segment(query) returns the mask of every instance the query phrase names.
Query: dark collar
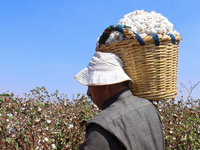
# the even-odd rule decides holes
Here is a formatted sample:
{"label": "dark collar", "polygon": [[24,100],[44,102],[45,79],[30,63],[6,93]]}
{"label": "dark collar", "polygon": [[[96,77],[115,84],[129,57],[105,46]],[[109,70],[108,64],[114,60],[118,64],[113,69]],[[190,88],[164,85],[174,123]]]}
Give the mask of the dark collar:
{"label": "dark collar", "polygon": [[116,101],[117,101],[119,96],[123,93],[127,91],[129,91],[129,89],[127,88],[119,92],[115,95],[109,99],[109,100],[104,103],[102,111],[103,110],[104,110]]}

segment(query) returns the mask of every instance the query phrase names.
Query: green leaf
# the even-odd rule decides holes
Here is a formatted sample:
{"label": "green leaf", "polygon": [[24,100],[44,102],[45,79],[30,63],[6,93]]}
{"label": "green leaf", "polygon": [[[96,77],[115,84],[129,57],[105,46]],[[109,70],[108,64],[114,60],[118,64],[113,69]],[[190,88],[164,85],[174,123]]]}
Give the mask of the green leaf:
{"label": "green leaf", "polygon": [[15,109],[15,111],[19,113],[21,111],[19,109]]}
{"label": "green leaf", "polygon": [[16,100],[12,100],[12,103],[16,103],[17,105],[17,101]]}
{"label": "green leaf", "polygon": [[185,146],[182,144],[178,144],[179,149],[180,148],[183,148]]}
{"label": "green leaf", "polygon": [[6,93],[2,93],[1,95],[0,93],[0,96],[4,96],[9,97],[10,95]]}
{"label": "green leaf", "polygon": [[9,143],[13,142],[12,141],[12,138],[6,137],[6,141]]}
{"label": "green leaf", "polygon": [[45,107],[48,107],[50,105],[46,103],[45,102]]}
{"label": "green leaf", "polygon": [[28,125],[32,125],[32,123],[30,121],[26,124]]}
{"label": "green leaf", "polygon": [[58,92],[57,88],[55,93],[54,91],[53,97],[54,96],[56,96],[57,98]]}
{"label": "green leaf", "polygon": [[61,109],[59,112],[63,114],[64,113]]}
{"label": "green leaf", "polygon": [[33,104],[34,109],[38,109],[38,106],[34,105]]}

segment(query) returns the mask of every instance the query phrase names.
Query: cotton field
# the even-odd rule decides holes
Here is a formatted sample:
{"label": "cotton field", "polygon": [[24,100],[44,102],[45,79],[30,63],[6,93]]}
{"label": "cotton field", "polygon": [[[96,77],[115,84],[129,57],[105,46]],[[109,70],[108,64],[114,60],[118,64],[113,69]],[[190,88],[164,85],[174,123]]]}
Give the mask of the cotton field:
{"label": "cotton field", "polygon": [[[12,93],[10,94],[4,93],[0,95],[0,149],[22,150],[41,149],[67,149],[72,150],[79,149],[79,145],[85,140],[85,123],[101,111],[84,95],[78,94],[70,101],[64,94],[59,94],[57,90],[54,94],[49,94],[45,87],[36,87],[36,89],[31,90],[31,94],[25,94],[25,98],[20,98]],[[159,110],[163,124],[163,128],[165,136],[165,145],[166,149],[196,149],[200,148],[200,100],[194,100],[189,94],[188,97],[180,97],[178,100],[172,99],[166,101],[153,102]]]}

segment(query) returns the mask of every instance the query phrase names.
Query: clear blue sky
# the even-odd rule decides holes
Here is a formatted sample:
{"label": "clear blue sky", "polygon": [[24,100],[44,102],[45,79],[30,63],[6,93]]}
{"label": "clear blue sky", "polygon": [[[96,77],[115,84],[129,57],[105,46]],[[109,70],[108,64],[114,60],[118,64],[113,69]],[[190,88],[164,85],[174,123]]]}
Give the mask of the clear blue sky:
{"label": "clear blue sky", "polygon": [[[96,40],[106,27],[112,24],[117,24],[119,20],[126,14],[133,11],[143,9],[149,12],[154,11],[161,14],[174,24],[174,28],[179,32],[183,39],[180,45],[178,77],[178,86],[180,89],[180,82],[184,83],[188,88],[190,87],[189,80],[194,84],[200,81],[200,49],[199,45],[200,41],[200,0],[155,0],[151,1],[147,0],[126,0],[122,1],[118,0],[19,0],[15,1],[9,0],[0,0],[0,93],[4,92],[7,90],[21,96],[37,86],[45,86],[50,93],[55,92],[57,88],[60,93],[64,93],[70,95],[80,93],[86,94],[87,87],[82,85],[74,79],[74,75],[87,66],[95,51]],[[194,89],[192,96],[195,98],[200,98],[200,85]]]}

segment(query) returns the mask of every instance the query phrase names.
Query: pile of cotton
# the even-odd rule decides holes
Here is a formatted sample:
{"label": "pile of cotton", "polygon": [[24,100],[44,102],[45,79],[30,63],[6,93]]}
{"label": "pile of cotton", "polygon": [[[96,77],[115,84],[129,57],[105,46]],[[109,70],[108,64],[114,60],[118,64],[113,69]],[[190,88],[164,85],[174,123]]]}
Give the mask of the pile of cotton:
{"label": "pile of cotton", "polygon": [[[119,20],[118,25],[126,25],[130,27],[133,32],[137,33],[141,36],[153,34],[169,34],[167,33],[176,34],[180,34],[175,30],[173,29],[173,25],[172,23],[168,21],[168,19],[161,14],[154,11],[153,11],[149,13],[147,11],[141,10],[136,10],[136,11],[129,13],[123,16],[123,18]],[[122,40],[126,40],[126,37],[121,33],[117,31],[115,31],[111,33],[109,37],[106,41],[105,44],[109,44]],[[99,39],[98,37],[96,45],[98,46],[99,45],[98,43]]]}

